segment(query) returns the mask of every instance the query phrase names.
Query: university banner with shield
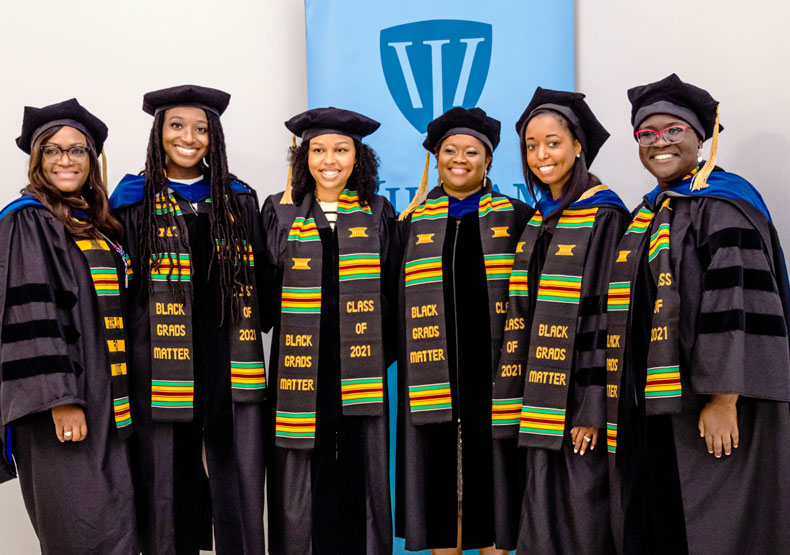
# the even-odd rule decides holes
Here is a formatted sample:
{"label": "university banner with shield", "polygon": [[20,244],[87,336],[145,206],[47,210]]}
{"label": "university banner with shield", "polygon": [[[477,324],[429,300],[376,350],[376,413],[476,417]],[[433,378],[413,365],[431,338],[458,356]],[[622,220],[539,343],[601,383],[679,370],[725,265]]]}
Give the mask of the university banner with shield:
{"label": "university banner with shield", "polygon": [[[530,202],[521,170],[518,138],[513,126],[537,87],[574,90],[574,37],[572,0],[492,0],[488,2],[465,0],[305,0],[308,98],[310,108],[330,106],[354,110],[380,121],[382,128],[364,140],[380,156],[380,193],[388,198],[399,212],[405,208],[418,188],[425,161],[424,141],[428,122],[452,107],[479,107],[502,122],[502,140],[494,156],[491,177],[495,187],[504,194]],[[395,367],[388,372],[391,418],[391,469],[394,473],[396,388]],[[430,163],[429,188],[436,183],[437,175],[434,162]],[[403,553],[403,540],[395,540],[395,553]]]}
{"label": "university banner with shield", "polygon": [[[537,87],[574,90],[573,0],[494,0],[487,2],[464,0],[401,0],[394,2],[379,0],[305,0],[308,92],[309,107],[334,106],[358,111],[383,123],[380,129],[366,140],[380,158],[381,194],[387,196],[398,211],[405,207],[418,188],[426,154],[421,145],[429,122],[452,106],[479,107],[502,122],[502,141],[496,152],[490,176],[500,193],[523,199],[527,198],[518,150],[519,142],[513,126]],[[436,181],[435,163],[431,163],[430,188]]]}

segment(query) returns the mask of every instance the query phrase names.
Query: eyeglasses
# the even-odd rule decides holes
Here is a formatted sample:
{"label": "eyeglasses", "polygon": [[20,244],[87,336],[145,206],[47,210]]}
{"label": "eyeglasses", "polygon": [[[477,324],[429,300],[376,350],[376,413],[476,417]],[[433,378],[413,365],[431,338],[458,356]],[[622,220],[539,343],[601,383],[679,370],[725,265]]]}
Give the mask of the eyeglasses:
{"label": "eyeglasses", "polygon": [[69,159],[74,162],[81,162],[87,157],[89,150],[86,146],[72,146],[67,149],[64,149],[57,145],[43,145],[40,150],[44,158],[49,162],[55,162],[60,161],[64,153],[65,153]]}
{"label": "eyeglasses", "polygon": [[673,144],[681,142],[684,138],[685,132],[689,127],[688,125],[674,125],[666,128],[660,131],[649,129],[642,129],[635,132],[636,139],[640,146],[652,146],[657,140],[660,135],[667,143]]}

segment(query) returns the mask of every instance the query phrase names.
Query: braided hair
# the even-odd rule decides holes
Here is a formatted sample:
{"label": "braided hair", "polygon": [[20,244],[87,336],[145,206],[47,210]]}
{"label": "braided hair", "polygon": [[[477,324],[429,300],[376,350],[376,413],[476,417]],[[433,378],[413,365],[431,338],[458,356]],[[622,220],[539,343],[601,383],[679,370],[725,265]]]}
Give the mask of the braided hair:
{"label": "braided hair", "polygon": [[[200,167],[203,174],[210,182],[210,235],[215,247],[209,267],[209,275],[216,261],[222,298],[222,321],[226,303],[230,300],[232,319],[238,318],[242,298],[233,294],[239,289],[250,285],[251,277],[246,258],[249,247],[249,234],[241,214],[238,199],[232,189],[232,181],[239,181],[228,169],[224,135],[219,117],[206,109],[209,132],[209,150]],[[165,201],[168,196],[168,180],[166,174],[166,158],[162,138],[165,110],[154,115],[154,122],[150,135],[146,159],[142,230],[139,241],[141,275],[147,275],[152,264],[155,269],[160,266],[162,256],[167,254],[167,238],[160,237],[155,216],[155,207],[157,199]],[[188,237],[183,220],[175,217],[174,213],[169,210],[162,213],[168,228],[178,227],[181,238]],[[180,291],[180,282],[171,282],[172,266],[167,279],[174,291]],[[182,247],[192,254],[184,238],[179,239]],[[180,260],[177,265],[180,271]]]}

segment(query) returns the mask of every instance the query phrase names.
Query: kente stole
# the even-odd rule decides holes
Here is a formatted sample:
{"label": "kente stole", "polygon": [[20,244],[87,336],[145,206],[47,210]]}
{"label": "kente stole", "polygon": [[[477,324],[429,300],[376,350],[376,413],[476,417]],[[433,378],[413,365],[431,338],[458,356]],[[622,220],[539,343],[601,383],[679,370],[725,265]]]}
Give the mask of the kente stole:
{"label": "kente stole", "polygon": [[[149,298],[149,310],[152,356],[152,416],[155,421],[180,422],[192,420],[194,401],[193,339],[192,328],[192,264],[189,254],[188,236],[181,236],[180,229],[186,229],[181,208],[171,192],[167,197],[161,196],[155,200],[155,220],[160,236],[166,240],[167,252],[151,255],[149,276],[151,287]],[[246,252],[240,257],[249,267],[249,285],[236,285],[235,295],[242,298],[241,314],[229,324],[231,384],[233,402],[262,402],[266,386],[254,269],[254,260],[251,245],[245,241]],[[206,213],[211,209],[209,199],[197,204],[197,212]],[[179,221],[179,225],[169,227],[165,216],[170,212]],[[178,282],[181,291],[175,293],[173,282]],[[221,246],[216,244],[217,251],[221,252]]]}
{"label": "kente stole", "polygon": [[[299,206],[288,235],[283,273],[275,434],[276,446],[294,449],[313,449],[315,439],[321,315],[323,249],[313,211],[320,211],[311,194],[307,194]],[[338,216],[335,227],[338,243],[338,255],[341,400],[343,414],[347,416],[379,416],[383,414],[383,382],[384,368],[380,276],[380,244],[378,226],[369,205],[361,205],[356,191],[344,190],[338,200]]]}
{"label": "kente stole", "polygon": [[[132,433],[132,423],[130,411],[126,348],[127,340],[120,294],[119,271],[115,254],[115,245],[110,246],[104,238],[96,239],[75,239],[75,243],[82,252],[88,263],[103,325],[105,351],[107,358],[113,409],[114,422],[120,439],[127,439]],[[125,265],[126,279],[131,268],[122,250],[117,250]]]}
{"label": "kente stole", "polygon": [[509,292],[509,302],[504,344],[495,378],[492,405],[492,430],[494,438],[510,438],[518,436],[520,446],[560,449],[565,427],[568,394],[572,371],[584,265],[598,207],[574,208],[570,206],[559,216],[538,282],[534,313],[530,315],[529,304],[528,273],[535,246],[543,228],[542,214],[538,210],[526,227],[518,243]]}
{"label": "kente stole", "polygon": [[[441,187],[435,187],[428,195],[425,202],[412,213],[405,262],[405,293],[407,364],[407,375],[411,421],[416,425],[447,422],[452,421],[452,396],[450,387],[443,285],[442,254],[447,226],[449,200]],[[482,192],[478,208],[478,217],[487,283],[491,341],[491,369],[495,368],[502,342],[508,287],[517,238],[515,212],[509,198],[492,191],[489,182]]]}
{"label": "kente stole", "polygon": [[633,286],[636,279],[636,269],[646,247],[651,277],[656,287],[656,295],[651,322],[651,334],[647,357],[647,370],[645,390],[645,411],[647,415],[680,413],[681,407],[681,385],[679,365],[679,321],[680,299],[671,266],[670,241],[671,197],[659,195],[656,204],[658,211],[657,215],[643,203],[618,246],[618,256],[613,266],[607,301],[607,449],[613,455],[617,448],[617,429],[620,389],[625,351],[626,335],[630,329]]}

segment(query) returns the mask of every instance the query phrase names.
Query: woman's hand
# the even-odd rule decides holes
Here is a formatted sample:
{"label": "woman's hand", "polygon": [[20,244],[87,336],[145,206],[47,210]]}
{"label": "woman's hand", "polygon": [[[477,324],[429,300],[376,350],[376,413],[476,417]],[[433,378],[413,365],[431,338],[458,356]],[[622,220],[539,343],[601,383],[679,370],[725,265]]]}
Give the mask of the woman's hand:
{"label": "woman's hand", "polygon": [[572,444],[574,445],[574,453],[577,453],[583,456],[588,448],[593,451],[597,443],[598,433],[598,428],[590,427],[574,427],[571,431]]}
{"label": "woman's hand", "polygon": [[698,425],[700,436],[704,438],[709,453],[714,454],[716,458],[721,458],[722,452],[728,456],[732,454],[732,448],[737,448],[739,441],[739,433],[737,421],[737,411],[736,404],[738,397],[735,393],[726,395],[712,395],[710,399],[701,412]]}
{"label": "woman's hand", "polygon": [[52,418],[54,423],[56,435],[61,443],[65,441],[72,441],[76,442],[84,440],[87,435],[87,427],[84,410],[81,406],[73,404],[67,404],[54,407],[51,410]]}

